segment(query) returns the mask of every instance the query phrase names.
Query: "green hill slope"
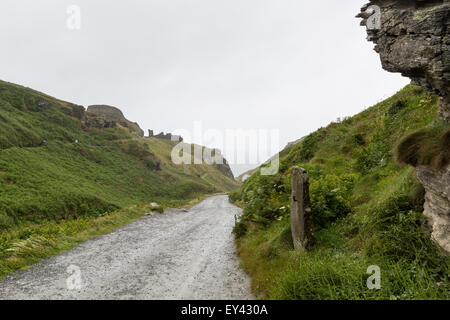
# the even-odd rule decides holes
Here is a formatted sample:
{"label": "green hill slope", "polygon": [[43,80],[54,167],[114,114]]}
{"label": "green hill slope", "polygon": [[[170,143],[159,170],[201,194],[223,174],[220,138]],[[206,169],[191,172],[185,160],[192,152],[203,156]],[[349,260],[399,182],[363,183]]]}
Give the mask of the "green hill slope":
{"label": "green hill slope", "polygon": [[229,191],[237,185],[213,166],[203,165],[175,166],[170,160],[170,153],[175,142],[137,137],[129,129],[122,127],[105,128],[87,127],[82,120],[86,115],[82,107],[55,99],[38,92],[5,82],[0,83],[0,228],[5,228],[24,221],[40,221],[47,218],[54,219],[74,217],[85,214],[96,214],[147,201],[166,202],[177,198],[181,204],[203,194]]}
{"label": "green hill slope", "polygon": [[[91,114],[87,114],[83,107],[56,99],[39,92],[0,80],[0,260],[11,257],[11,247],[16,240],[27,240],[34,234],[26,228],[84,218],[89,219],[106,215],[117,210],[144,203],[156,202],[169,206],[179,206],[204,195],[230,191],[238,186],[228,174],[231,172],[226,164],[221,167],[206,165],[174,165],[170,159],[172,149],[176,142],[151,138],[142,138],[140,128],[128,121],[128,128],[120,125],[103,124]],[[14,234],[18,230],[28,230],[27,232]],[[19,263],[7,270],[23,265]],[[87,229],[87,225],[81,227],[80,231]]]}
{"label": "green hill slope", "polygon": [[[403,138],[418,130],[433,132],[433,137],[448,137],[449,125],[437,120],[437,97],[428,94],[421,88],[408,86],[392,97],[353,117],[320,129],[306,137],[281,157],[280,174],[273,176],[261,176],[257,170],[230,198],[244,207],[243,217],[234,229],[243,266],[252,277],[254,290],[268,298],[285,299],[448,299],[450,286],[449,277],[449,257],[431,240],[427,230],[427,224],[423,215],[424,191],[416,177],[415,168],[398,164],[395,155],[399,142],[403,147],[412,138]],[[295,165],[303,167],[309,172],[311,197],[315,228],[315,246],[311,251],[304,253],[293,253],[289,221],[290,169]],[[369,290],[366,285],[367,268],[374,264],[381,268],[382,286],[380,290]],[[432,147],[429,156],[422,155],[423,163],[432,163],[438,154],[441,162],[443,153]],[[447,149],[442,142],[438,148]]]}

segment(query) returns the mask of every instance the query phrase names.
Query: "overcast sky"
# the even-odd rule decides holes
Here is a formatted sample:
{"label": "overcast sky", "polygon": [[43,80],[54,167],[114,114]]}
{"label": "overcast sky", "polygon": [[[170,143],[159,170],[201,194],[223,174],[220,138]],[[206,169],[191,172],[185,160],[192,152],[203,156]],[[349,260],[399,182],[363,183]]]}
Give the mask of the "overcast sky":
{"label": "overcast sky", "polygon": [[[373,44],[367,42],[365,30],[354,17],[366,0],[318,0],[312,1],[292,0],[128,0],[0,0],[0,79],[24,85],[64,100],[87,106],[94,104],[109,104],[120,108],[129,120],[137,121],[144,130],[151,128],[156,132],[180,129],[192,130],[195,121],[202,121],[204,129],[275,129],[279,130],[281,147],[340,117],[353,115],[396,92],[410,81],[398,75],[383,71],[378,55],[373,51]],[[78,31],[67,28],[68,5],[77,5],[81,10],[81,27]],[[253,166],[248,164],[243,166],[233,165],[236,175]]]}

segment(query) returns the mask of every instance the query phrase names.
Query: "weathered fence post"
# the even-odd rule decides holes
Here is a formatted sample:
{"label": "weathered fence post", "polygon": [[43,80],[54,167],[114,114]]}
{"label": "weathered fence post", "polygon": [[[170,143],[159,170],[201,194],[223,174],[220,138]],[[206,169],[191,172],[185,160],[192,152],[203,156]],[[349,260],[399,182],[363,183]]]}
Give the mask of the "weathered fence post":
{"label": "weathered fence post", "polygon": [[309,192],[309,179],[305,169],[297,167],[292,167],[291,183],[292,187],[291,204],[291,228],[294,247],[295,250],[304,250],[313,243],[313,226],[312,213]]}

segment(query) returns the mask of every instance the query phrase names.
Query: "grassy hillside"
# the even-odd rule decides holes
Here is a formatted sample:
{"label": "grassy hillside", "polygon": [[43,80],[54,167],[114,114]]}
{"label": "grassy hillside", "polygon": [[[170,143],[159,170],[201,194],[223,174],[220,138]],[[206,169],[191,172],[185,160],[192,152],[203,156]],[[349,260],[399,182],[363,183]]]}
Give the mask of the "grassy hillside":
{"label": "grassy hillside", "polygon": [[[450,126],[437,120],[437,98],[414,86],[407,86],[395,95],[355,116],[312,133],[282,156],[280,174],[273,176],[262,176],[257,171],[245,182],[239,190],[232,193],[232,200],[244,207],[244,214],[234,230],[243,267],[252,277],[255,292],[272,299],[450,299],[449,258],[429,237],[426,220],[423,215],[424,191],[417,178],[413,167],[402,165],[395,158],[397,147],[400,143],[399,161],[406,162],[404,149],[416,151],[410,153],[420,158],[419,163],[442,163],[448,154],[448,147],[441,141],[448,139]],[[304,167],[309,172],[311,197],[315,228],[315,245],[310,252],[298,253],[293,252],[289,220],[290,172],[293,165]],[[367,268],[374,264],[381,268],[381,290],[369,290],[366,285]],[[438,138],[426,140],[430,136]]]}
{"label": "grassy hillside", "polygon": [[[295,141],[289,143],[276,155],[268,159],[262,166],[266,165],[271,162],[274,158],[276,156],[280,158],[282,158],[286,156],[303,138],[302,138]],[[238,182],[243,182],[252,175],[258,171],[261,168],[257,167],[255,168],[247,171],[235,178]]]}
{"label": "grassy hillside", "polygon": [[230,191],[237,186],[235,181],[221,172],[222,168],[206,165],[174,165],[169,158],[175,142],[150,138],[139,138],[130,130],[119,125],[112,128],[92,127],[86,124],[86,114],[83,107],[55,99],[44,94],[13,84],[0,81],[0,261],[12,256],[11,246],[34,237],[32,231],[20,233],[24,230],[34,230],[39,226],[79,219],[89,219],[104,216],[113,212],[152,201],[172,206],[182,205],[204,195]]}

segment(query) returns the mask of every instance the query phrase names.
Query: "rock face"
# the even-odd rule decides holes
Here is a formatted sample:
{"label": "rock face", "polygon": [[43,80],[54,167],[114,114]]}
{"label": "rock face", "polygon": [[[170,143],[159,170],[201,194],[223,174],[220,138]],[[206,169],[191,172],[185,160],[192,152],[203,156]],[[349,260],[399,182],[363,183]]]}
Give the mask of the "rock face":
{"label": "rock face", "polygon": [[369,4],[365,5],[357,17],[363,18],[361,24],[367,27],[368,39],[376,44],[375,51],[380,54],[382,65],[385,70],[392,72],[398,72],[407,77],[411,78],[413,84],[420,85],[437,94],[441,97],[441,107],[440,114],[443,119],[450,122],[450,40],[449,36],[450,20],[450,0],[371,0]]}
{"label": "rock face", "polygon": [[202,160],[208,163],[211,162],[216,168],[219,171],[224,175],[230,178],[230,179],[234,179],[234,175],[230,167],[228,162],[222,154],[221,150],[217,149],[212,149],[204,147],[202,147],[203,156],[208,155],[207,157]]}
{"label": "rock face", "polygon": [[140,128],[138,124],[130,121],[125,118],[121,110],[115,107],[110,106],[106,105],[93,105],[88,107],[87,114],[91,116],[87,121],[90,126],[102,127],[105,128],[114,127],[118,124],[129,129],[137,135],[137,136],[142,137],[144,136],[144,131]]}
{"label": "rock face", "polygon": [[297,167],[292,167],[291,183],[292,187],[291,204],[291,231],[295,250],[305,250],[312,244],[313,238],[313,222],[309,191],[309,179],[305,169]]}
{"label": "rock face", "polygon": [[[450,40],[449,36],[450,20],[450,0],[372,0],[363,7],[357,16],[363,19],[360,25],[367,26],[368,39],[376,44],[375,51],[380,54],[382,65],[385,70],[392,72],[398,72],[407,77],[411,78],[413,84],[420,85],[440,96],[440,117],[450,123]],[[450,252],[450,166],[438,171],[426,166],[420,166],[416,168],[418,177],[426,190],[424,215],[428,218],[433,230],[431,235],[444,249]]]}
{"label": "rock face", "polygon": [[426,189],[426,198],[424,214],[428,219],[433,230],[432,233],[433,238],[447,251],[450,252],[450,166],[437,172],[425,166],[420,166],[416,168],[418,177]]}
{"label": "rock face", "polygon": [[223,159],[222,164],[216,164],[216,168],[226,176],[232,179],[234,179],[234,175],[226,159],[222,157]]}

